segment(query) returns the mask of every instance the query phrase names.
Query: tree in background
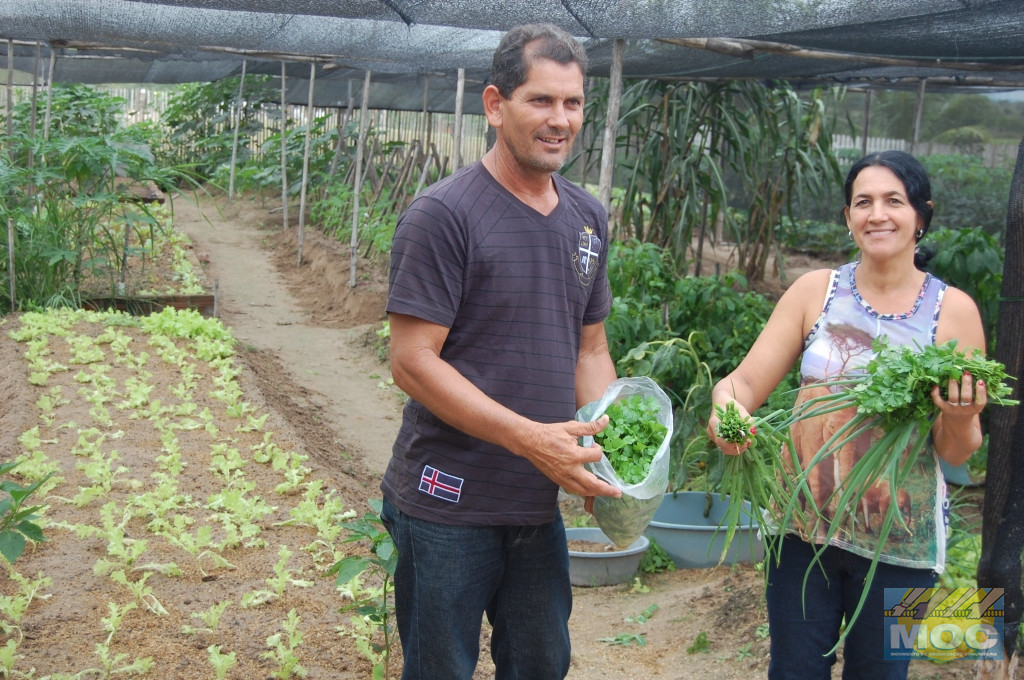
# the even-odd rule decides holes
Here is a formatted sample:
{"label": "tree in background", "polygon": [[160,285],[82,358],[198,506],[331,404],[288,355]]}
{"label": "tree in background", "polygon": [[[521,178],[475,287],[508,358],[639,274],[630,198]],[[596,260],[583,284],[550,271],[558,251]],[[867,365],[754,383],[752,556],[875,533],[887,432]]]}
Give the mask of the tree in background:
{"label": "tree in background", "polygon": [[[620,239],[632,238],[670,249],[680,268],[685,269],[692,259],[700,262],[703,243],[720,235],[737,244],[739,265],[750,282],[763,281],[769,256],[776,247],[775,232],[783,217],[796,218],[806,203],[824,200],[840,182],[838,166],[831,151],[833,100],[842,96],[839,90],[815,90],[800,98],[789,85],[734,81],[691,83],[646,80],[629,83],[622,92],[620,126],[616,144],[616,186],[622,188],[618,214],[613,217],[614,235]],[[588,99],[588,123],[600,122],[607,105],[607,85],[600,82]],[[696,237],[696,253],[689,257]]]}
{"label": "tree in background", "polygon": [[248,75],[245,80],[240,108],[238,105],[240,77],[232,77],[210,82],[185,84],[175,91],[161,115],[161,121],[165,134],[164,142],[158,156],[162,164],[180,167],[189,167],[200,182],[209,179],[220,165],[230,163],[234,138],[234,116],[238,114],[239,136],[237,161],[241,163],[251,154],[250,141],[254,134],[262,130],[262,123],[257,120],[255,114],[264,105],[276,105],[280,97],[270,86],[270,75]]}

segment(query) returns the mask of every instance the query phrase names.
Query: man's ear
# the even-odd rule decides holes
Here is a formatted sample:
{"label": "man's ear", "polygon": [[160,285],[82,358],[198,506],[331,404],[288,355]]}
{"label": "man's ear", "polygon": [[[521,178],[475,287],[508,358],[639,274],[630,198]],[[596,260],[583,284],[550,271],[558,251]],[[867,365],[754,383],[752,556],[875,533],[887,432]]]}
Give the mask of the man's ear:
{"label": "man's ear", "polygon": [[492,127],[496,128],[500,127],[501,119],[501,115],[500,104],[504,99],[495,85],[487,85],[482,94],[482,100],[484,112],[488,122]]}

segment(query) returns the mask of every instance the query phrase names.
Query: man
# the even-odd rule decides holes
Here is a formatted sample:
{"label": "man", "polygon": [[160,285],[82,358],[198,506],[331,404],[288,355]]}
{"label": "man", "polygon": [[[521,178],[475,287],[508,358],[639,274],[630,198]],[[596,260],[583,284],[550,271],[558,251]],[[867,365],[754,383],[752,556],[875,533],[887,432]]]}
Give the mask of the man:
{"label": "man", "polygon": [[493,625],[492,652],[497,678],[563,679],[570,664],[568,621],[571,608],[567,545],[557,501],[558,488],[583,496],[620,496],[620,492],[582,467],[601,458],[599,447],[579,447],[579,438],[603,430],[608,418],[585,424],[574,421],[575,408],[599,398],[616,375],[602,324],[611,304],[606,272],[607,216],[594,198],[556,173],[566,160],[583,120],[586,53],[573,38],[553,25],[531,25],[512,29],[494,54],[491,82],[482,94],[485,113],[498,138],[482,160],[437,183],[416,199],[399,221],[393,245],[388,305],[393,378],[410,397],[382,485],[385,501],[381,515],[397,546],[399,559],[395,577],[397,624],[404,649],[404,679],[470,680],[477,662],[483,613]]}

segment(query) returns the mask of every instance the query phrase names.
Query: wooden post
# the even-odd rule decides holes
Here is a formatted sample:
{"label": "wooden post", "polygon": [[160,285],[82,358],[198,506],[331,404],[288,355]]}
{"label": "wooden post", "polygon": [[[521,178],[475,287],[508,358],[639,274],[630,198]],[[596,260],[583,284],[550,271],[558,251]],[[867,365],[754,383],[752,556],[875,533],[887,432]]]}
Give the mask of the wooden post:
{"label": "wooden post", "polygon": [[328,177],[333,178],[336,173],[341,154],[346,141],[345,132],[347,125],[347,120],[353,115],[353,102],[352,81],[347,79],[347,100],[346,113],[342,117],[339,109],[338,135],[328,173]]}
{"label": "wooden post", "polygon": [[[36,135],[38,106],[37,104],[38,94],[39,68],[40,58],[40,43],[37,41],[35,49],[31,95],[30,126],[30,136],[34,139]],[[30,147],[27,161],[27,165],[30,170],[34,167],[34,150]]]}
{"label": "wooden post", "polygon": [[228,194],[229,200],[233,200],[237,150],[241,113],[244,91],[244,85],[247,61],[243,59],[239,90],[236,102],[234,120],[233,142],[229,175],[229,190]]}
{"label": "wooden post", "polygon": [[455,105],[454,132],[454,162],[453,171],[458,170],[462,165],[463,110],[464,101],[465,79],[465,68],[458,68],[458,75]]}
{"label": "wooden post", "polygon": [[287,176],[287,119],[286,74],[286,62],[281,61],[281,83],[280,87],[281,113],[281,140],[280,157],[282,185],[282,195],[283,229],[287,229],[289,225],[289,202]]}
{"label": "wooden post", "polygon": [[609,100],[607,110],[602,150],[599,183],[599,199],[604,207],[611,222],[611,193],[614,171],[615,151],[622,86],[622,66],[624,55],[625,39],[615,39],[613,46],[613,59],[610,76]]}
{"label": "wooden post", "polygon": [[350,243],[350,287],[354,288],[356,284],[357,271],[358,251],[359,200],[362,182],[362,169],[364,149],[366,141],[369,114],[368,107],[371,78],[371,71],[366,71],[364,80],[360,122],[359,136],[357,145],[354,178],[353,207],[351,236]]}
{"label": "wooden post", "polygon": [[14,247],[15,245],[15,231],[13,218],[9,217],[7,222],[8,258],[9,282],[9,290],[10,312],[14,312],[16,308],[16,286]]}
{"label": "wooden post", "polygon": [[[6,130],[9,143],[13,133],[13,62],[14,58],[13,49],[13,39],[7,39],[7,79],[6,102]],[[13,160],[13,148],[9,148],[8,150]]]}
{"label": "wooden post", "polygon": [[428,106],[429,84],[429,76],[425,75],[424,78],[422,107],[421,118],[421,133],[420,137],[425,150],[428,146]]}
{"label": "wooden post", "polygon": [[56,55],[51,44],[50,49],[49,66],[47,80],[47,100],[44,121],[44,139],[48,140],[49,136],[51,116],[52,90],[52,86]]}
{"label": "wooden post", "polygon": [[303,160],[302,178],[301,182],[299,212],[298,253],[297,265],[301,265],[304,236],[305,210],[307,191],[309,157],[311,143],[312,129],[314,122],[314,99],[316,65],[314,61],[310,68],[310,80],[308,88],[307,121]]}
{"label": "wooden post", "polygon": [[864,116],[864,126],[861,143],[861,156],[867,156],[867,149],[870,125],[870,114],[872,95],[872,91],[869,87],[865,93]]}
{"label": "wooden post", "polygon": [[926,86],[926,81],[923,77],[918,84],[917,96],[915,114],[912,137],[909,152],[912,156],[915,152],[918,144],[923,110],[924,97]]}

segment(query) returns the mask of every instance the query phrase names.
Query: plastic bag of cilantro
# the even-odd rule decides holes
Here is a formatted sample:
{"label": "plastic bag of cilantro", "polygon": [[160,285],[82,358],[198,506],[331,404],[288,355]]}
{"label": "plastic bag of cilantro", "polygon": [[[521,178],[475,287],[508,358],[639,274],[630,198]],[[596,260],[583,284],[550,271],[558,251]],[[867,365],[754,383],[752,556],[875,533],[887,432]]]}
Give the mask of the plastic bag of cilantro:
{"label": "plastic bag of cilantro", "polygon": [[670,457],[669,446],[673,430],[673,411],[671,401],[664,391],[649,377],[619,378],[610,385],[601,399],[586,405],[577,411],[577,420],[589,423],[607,412],[611,420],[605,430],[594,437],[583,437],[582,445],[588,446],[595,440],[604,450],[601,460],[586,466],[593,474],[622,490],[622,498],[596,497],[594,501],[594,516],[599,526],[608,538],[620,548],[628,547],[641,536],[661,502],[668,486]]}

